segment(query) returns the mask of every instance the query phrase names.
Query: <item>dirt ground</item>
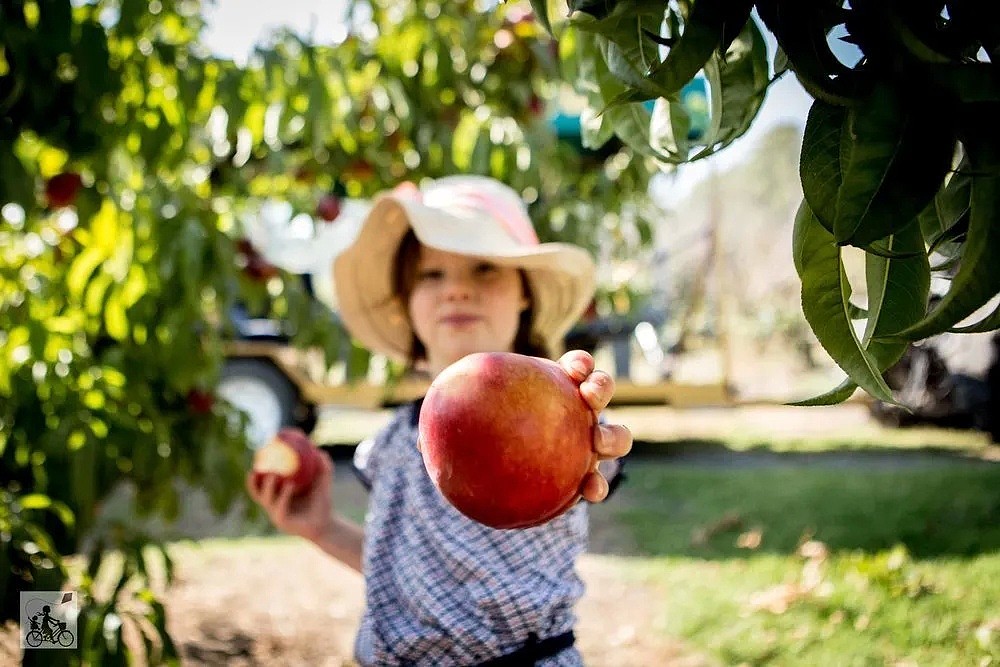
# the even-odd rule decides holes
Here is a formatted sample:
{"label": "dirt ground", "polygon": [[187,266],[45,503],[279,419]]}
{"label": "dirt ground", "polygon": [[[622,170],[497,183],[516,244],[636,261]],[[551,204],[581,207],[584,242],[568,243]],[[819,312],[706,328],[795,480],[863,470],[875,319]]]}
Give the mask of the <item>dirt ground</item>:
{"label": "dirt ground", "polygon": [[[361,610],[362,586],[360,576],[337,564],[309,544],[285,541],[275,544],[250,545],[240,551],[211,549],[203,553],[187,550],[178,561],[178,579],[167,598],[170,628],[188,665],[232,665],[242,667],[261,665],[340,667],[351,664],[352,644]],[[689,667],[711,664],[656,629],[657,614],[635,614],[636,609],[656,610],[657,591],[640,582],[626,583],[609,576],[605,556],[587,555],[580,565],[589,590],[580,606],[579,645],[589,666],[644,667],[667,664]]]}

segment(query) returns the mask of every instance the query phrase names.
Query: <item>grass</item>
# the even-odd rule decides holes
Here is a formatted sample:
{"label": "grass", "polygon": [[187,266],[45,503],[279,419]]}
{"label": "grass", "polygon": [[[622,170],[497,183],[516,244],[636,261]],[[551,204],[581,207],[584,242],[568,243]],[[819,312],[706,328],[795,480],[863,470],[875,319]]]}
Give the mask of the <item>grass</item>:
{"label": "grass", "polygon": [[748,549],[737,546],[736,537],[744,531],[760,532],[760,545],[753,551],[783,554],[793,553],[804,536],[821,541],[834,550],[864,549],[871,552],[903,543],[914,556],[969,555],[1000,550],[1000,466],[953,463],[897,468],[832,467],[803,465],[736,468],[715,468],[692,466],[666,466],[649,461],[630,462],[629,479],[619,499],[604,508],[614,513],[614,521],[627,529],[639,555],[677,555],[698,558],[716,558],[746,555]]}
{"label": "grass", "polygon": [[653,610],[660,628],[727,665],[1000,665],[1000,466],[943,461],[937,464],[895,467],[788,465],[714,468],[695,465],[659,465],[642,460],[632,464],[629,481],[615,500],[594,510],[595,520],[615,524],[631,554],[607,557],[625,578],[640,578],[659,594],[660,608]]}

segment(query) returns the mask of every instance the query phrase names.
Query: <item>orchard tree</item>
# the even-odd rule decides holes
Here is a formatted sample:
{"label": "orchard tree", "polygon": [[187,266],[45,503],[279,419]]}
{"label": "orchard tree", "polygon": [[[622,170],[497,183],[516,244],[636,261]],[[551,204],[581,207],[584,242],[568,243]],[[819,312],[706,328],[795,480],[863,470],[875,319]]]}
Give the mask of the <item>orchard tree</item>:
{"label": "orchard tree", "polygon": [[[570,0],[568,9],[551,0],[532,0],[542,21],[558,39],[565,72],[590,99],[587,144],[597,146],[614,134],[637,152],[668,166],[698,159],[722,149],[748,129],[772,80],[790,70],[813,97],[799,161],[803,198],[793,233],[794,262],[802,283],[802,310],[816,337],[848,377],[841,386],[805,404],[845,401],[859,387],[882,401],[895,402],[881,374],[900,359],[909,343],[947,331],[982,332],[1000,327],[1000,308],[994,302],[1000,279],[1000,127],[1000,4],[978,0],[815,0]],[[695,142],[688,140],[689,113],[679,98],[683,86],[700,71],[708,82],[711,113],[709,130]],[[867,304],[855,304],[841,258],[845,245],[862,249],[866,257]],[[841,62],[831,44],[836,39],[854,45],[861,55],[856,63]],[[939,303],[929,309],[931,275],[945,279],[950,287]],[[769,61],[763,31],[774,34],[778,47]]]}
{"label": "orchard tree", "polygon": [[[326,308],[307,297],[297,278],[266,262],[241,229],[266,199],[283,199],[323,224],[335,224],[339,196],[368,197],[399,182],[462,172],[492,174],[517,188],[534,210],[543,238],[565,238],[595,249],[626,224],[640,237],[649,239],[648,164],[628,151],[580,152],[557,141],[545,109],[560,90],[554,45],[525,7],[510,6],[484,13],[468,0],[440,4],[381,1],[371,4],[370,18],[340,44],[316,44],[291,33],[278,33],[243,65],[212,55],[202,42],[202,7],[196,0],[45,0],[0,0],[0,467],[0,620],[17,618],[20,590],[56,590],[67,584],[82,592],[78,654],[46,651],[45,659],[121,665],[130,659],[177,662],[149,573],[171,571],[169,556],[158,541],[103,516],[101,506],[122,484],[133,488],[137,515],[177,516],[180,482],[205,490],[219,513],[241,497],[249,456],[238,414],[214,393],[235,303],[287,320],[297,345],[325,350],[329,364],[335,360],[345,335]],[[131,629],[145,648],[122,644]],[[617,216],[625,206],[644,215]]]}

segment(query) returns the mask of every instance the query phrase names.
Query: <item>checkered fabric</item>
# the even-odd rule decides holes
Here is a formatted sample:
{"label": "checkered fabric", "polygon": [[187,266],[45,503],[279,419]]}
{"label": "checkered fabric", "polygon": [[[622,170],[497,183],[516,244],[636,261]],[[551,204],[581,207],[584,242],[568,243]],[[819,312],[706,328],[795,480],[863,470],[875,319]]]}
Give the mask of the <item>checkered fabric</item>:
{"label": "checkered fabric", "polygon": [[[572,630],[575,620],[573,609],[584,587],[573,566],[585,548],[587,539],[587,505],[582,502],[565,514],[539,527],[516,530],[495,530],[468,519],[452,507],[434,487],[416,447],[419,402],[401,407],[387,427],[374,439],[358,447],[354,463],[359,477],[371,490],[366,524],[363,566],[366,578],[366,605],[355,647],[356,660],[363,666],[428,665],[439,667],[473,665],[519,649],[533,632],[543,639]],[[572,647],[537,663],[546,667],[569,667],[583,665],[579,652]]]}

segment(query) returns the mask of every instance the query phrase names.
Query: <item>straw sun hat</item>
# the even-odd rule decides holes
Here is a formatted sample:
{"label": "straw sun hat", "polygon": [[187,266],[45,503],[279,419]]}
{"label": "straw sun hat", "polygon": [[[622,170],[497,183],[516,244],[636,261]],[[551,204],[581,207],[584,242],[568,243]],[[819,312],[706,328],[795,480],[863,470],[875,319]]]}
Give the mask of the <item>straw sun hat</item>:
{"label": "straw sun hat", "polygon": [[524,203],[514,190],[491,178],[461,175],[438,179],[418,188],[409,183],[377,198],[350,246],[336,257],[332,268],[339,313],[350,332],[367,348],[400,361],[407,360],[413,337],[405,306],[393,292],[393,261],[407,230],[412,228],[420,244],[444,251],[488,259],[500,265],[517,267],[525,272],[533,298],[533,332],[541,338],[552,355],[561,351],[563,337],[585,310],[595,291],[595,265],[589,253],[577,246],[561,243],[539,243]]}

